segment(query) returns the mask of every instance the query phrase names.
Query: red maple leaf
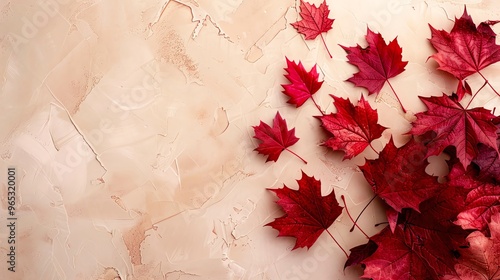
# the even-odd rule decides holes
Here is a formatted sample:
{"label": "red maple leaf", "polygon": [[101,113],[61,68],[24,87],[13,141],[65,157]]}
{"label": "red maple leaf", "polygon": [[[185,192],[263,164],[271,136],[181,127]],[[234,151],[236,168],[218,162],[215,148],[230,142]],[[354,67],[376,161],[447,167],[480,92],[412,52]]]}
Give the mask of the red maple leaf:
{"label": "red maple leaf", "polygon": [[408,61],[402,61],[402,49],[399,45],[396,38],[387,45],[384,40],[381,34],[374,32],[367,28],[366,40],[368,43],[368,47],[364,48],[358,45],[354,47],[349,47],[341,46],[346,52],[349,63],[358,67],[359,71],[347,80],[358,86],[366,88],[370,94],[379,93],[386,82],[388,83],[393,91],[404,110],[400,100],[389,81],[389,79],[398,75],[404,71]]}
{"label": "red maple leaf", "polygon": [[284,216],[277,218],[265,226],[271,226],[279,231],[279,236],[291,236],[296,238],[294,249],[301,247],[311,247],[323,232],[329,228],[341,213],[343,208],[339,204],[336,198],[334,190],[328,195],[323,197],[321,194],[321,182],[313,177],[310,177],[302,171],[302,178],[297,181],[299,188],[298,190],[289,189],[286,185],[281,189],[270,189],[280,198],[277,202],[285,212]]}
{"label": "red maple leaf", "polygon": [[491,216],[500,211],[500,189],[497,184],[491,183],[488,181],[479,181],[478,172],[471,166],[466,170],[457,162],[452,167],[448,175],[448,181],[447,185],[456,192],[448,197],[449,202],[446,202],[451,209],[440,209],[435,205],[431,205],[439,214],[449,212],[448,219],[465,229],[472,229],[481,231],[488,233],[487,225],[490,220]]}
{"label": "red maple leaf", "polygon": [[378,234],[371,238],[378,246],[374,254],[369,257],[362,262],[365,265],[364,274],[360,277],[375,280],[405,280],[436,279],[434,272],[418,254],[412,250],[411,243],[408,244],[409,237],[405,236],[405,232],[401,226],[397,226],[394,233],[387,227]]}
{"label": "red maple leaf", "polygon": [[[388,226],[380,233],[370,238],[376,243],[378,247],[375,253],[362,262],[366,266],[363,278],[390,280],[411,279],[415,280],[426,279],[438,279],[445,275],[455,275],[454,266],[457,262],[457,252],[461,246],[466,245],[465,237],[469,234],[459,227],[451,223],[447,214],[443,216],[433,208],[434,203],[422,204],[422,214],[410,209],[403,209],[393,234]],[[448,208],[452,206],[443,200],[439,207]],[[453,197],[447,196],[447,200],[453,200]]]}
{"label": "red maple leaf", "polygon": [[461,99],[465,92],[460,93],[460,88],[465,88],[462,83],[465,78],[477,72],[487,81],[485,77],[479,71],[496,62],[500,61],[500,46],[496,44],[496,35],[490,26],[499,22],[497,21],[490,21],[482,22],[477,28],[472,19],[465,8],[461,19],[456,19],[454,26],[450,33],[443,30],[437,30],[430,25],[431,33],[431,37],[430,41],[432,45],[438,52],[432,56],[439,64],[439,69],[447,72],[455,76],[459,81],[459,98]]}
{"label": "red maple leaf", "polygon": [[391,138],[376,160],[367,160],[364,166],[359,167],[375,193],[394,209],[399,212],[404,208],[411,208],[418,211],[421,202],[435,195],[440,186],[436,177],[428,175],[425,171],[427,164],[425,157],[427,150],[423,144],[416,142],[412,139],[402,147],[397,148]]}
{"label": "red maple leaf", "polygon": [[323,128],[332,136],[322,144],[335,150],[341,150],[345,152],[344,159],[349,159],[361,153],[375,139],[381,137],[382,133],[386,128],[378,124],[378,114],[362,96],[356,107],[348,100],[331,95],[334,100],[334,104],[338,113],[318,117],[322,123]]}
{"label": "red maple leaf", "polygon": [[[498,184],[500,184],[500,155],[493,149],[487,146],[483,145],[479,145],[477,158],[473,162],[479,167],[480,171],[478,178],[480,180]],[[497,126],[497,146],[500,151],[500,116],[498,116],[493,119],[493,123]]]}
{"label": "red maple leaf", "polygon": [[459,252],[461,256],[458,264],[455,265],[455,269],[458,275],[452,275],[446,276],[442,279],[449,280],[472,280],[476,279],[499,280],[500,278],[500,213],[498,213],[492,217],[489,226],[491,230],[491,237],[487,237],[482,233],[478,231],[473,232],[467,237],[470,247]]}
{"label": "red maple leaf", "polygon": [[304,35],[306,40],[310,40],[315,39],[319,35],[321,38],[330,57],[332,58],[324,39],[321,33],[329,31],[332,27],[334,20],[328,17],[330,12],[325,0],[317,7],[313,4],[308,3],[301,0],[300,5],[300,15],[303,19],[291,24],[300,33]]}
{"label": "red maple leaf", "polygon": [[[490,220],[493,214],[500,212],[500,186],[487,183],[482,183],[468,193],[463,211],[458,214],[456,224],[461,226],[465,229],[476,229],[482,231],[487,231],[487,224]],[[471,184],[475,184],[474,180]]]}
{"label": "red maple leaf", "polygon": [[365,244],[364,244],[354,247],[350,249],[350,253],[347,261],[345,262],[344,269],[347,267],[360,264],[367,258],[373,254],[377,249],[377,244],[373,241],[371,239]]}
{"label": "red maple leaf", "polygon": [[452,274],[455,262],[446,240],[447,236],[440,234],[436,231],[423,229],[410,226],[398,225],[393,234],[388,226],[379,234],[371,238],[378,246],[376,252],[362,262],[365,266],[364,273],[361,277],[376,280],[405,280],[438,279],[440,275]]}
{"label": "red maple leaf", "polygon": [[459,81],[458,86],[456,92],[458,99],[458,101],[462,100],[463,97],[467,94],[472,95],[472,90],[470,86],[467,81]]}
{"label": "red maple leaf", "polygon": [[[463,168],[459,165],[455,165],[450,172],[448,185],[466,190],[468,191],[463,204],[454,208],[459,209],[455,224],[459,225],[465,229],[474,229],[485,232],[488,232],[487,225],[490,220],[492,215],[500,211],[500,187],[496,184],[477,180],[476,175],[472,172],[465,172]],[[456,195],[453,201],[457,201]]]}
{"label": "red maple leaf", "polygon": [[296,143],[300,139],[295,136],[295,128],[288,130],[286,122],[281,116],[278,111],[273,121],[273,125],[272,127],[265,123],[261,121],[259,126],[253,126],[255,135],[253,137],[262,141],[255,150],[259,153],[269,156],[266,161],[277,161],[282,151],[286,150],[293,154],[299,158],[306,163],[307,162],[288,148]]}
{"label": "red maple leaf", "polygon": [[431,131],[437,134],[435,138],[428,143],[429,150],[426,156],[436,155],[440,154],[447,146],[455,146],[457,156],[461,163],[466,168],[477,155],[477,145],[481,143],[493,148],[498,154],[498,148],[496,144],[497,129],[492,121],[495,116],[489,111],[483,108],[464,109],[460,103],[446,95],[439,97],[420,97],[428,109],[428,111],[416,114],[417,120],[412,123],[413,127],[409,133],[416,135],[422,135]]}
{"label": "red maple leaf", "polygon": [[498,153],[493,149],[484,145],[480,145],[478,149],[478,155],[474,162],[480,169],[479,177],[478,179],[480,180],[498,184],[500,184],[500,157]]}
{"label": "red maple leaf", "polygon": [[297,64],[293,61],[291,61],[286,57],[287,66],[288,67],[284,69],[289,73],[285,77],[289,80],[291,84],[285,85],[281,85],[284,89],[283,93],[290,97],[288,103],[296,105],[296,107],[299,107],[305,103],[315,93],[321,88],[323,81],[319,82],[318,80],[319,76],[315,64],[309,72],[305,70],[305,69],[301,62]]}

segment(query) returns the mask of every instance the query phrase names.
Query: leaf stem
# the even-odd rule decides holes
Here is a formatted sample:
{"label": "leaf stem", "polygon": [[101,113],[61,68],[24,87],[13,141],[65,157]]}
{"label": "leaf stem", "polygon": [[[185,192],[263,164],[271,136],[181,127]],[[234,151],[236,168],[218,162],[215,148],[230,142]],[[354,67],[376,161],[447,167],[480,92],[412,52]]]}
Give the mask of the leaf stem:
{"label": "leaf stem", "polygon": [[488,83],[489,82],[485,80],[485,83],[477,90],[469,101],[466,107],[465,108],[465,109],[469,109],[468,108],[474,99],[478,94]]}
{"label": "leaf stem", "polygon": [[375,227],[377,227],[384,224],[389,224],[389,222],[383,222],[375,224]]}
{"label": "leaf stem", "polygon": [[327,228],[326,230],[327,232],[331,237],[340,249],[343,251],[347,258],[349,257],[349,256],[345,250],[337,241],[333,236]]}
{"label": "leaf stem", "polygon": [[373,147],[371,143],[369,143],[369,145],[374,152],[378,155],[380,155],[380,153]]}
{"label": "leaf stem", "polygon": [[361,228],[354,220],[351,215],[348,209],[344,195],[341,195],[341,198],[344,204],[344,209],[345,207],[346,212],[350,219],[353,223],[354,224],[350,231],[351,232],[353,231],[354,227],[354,226],[358,228],[365,236],[368,240],[369,238],[369,237]]}
{"label": "leaf stem", "polygon": [[487,78],[480,72],[478,70],[479,75],[483,78],[486,84],[489,85],[490,88],[495,92],[497,96],[500,96],[500,93],[497,92],[489,82]]}
{"label": "leaf stem", "polygon": [[394,89],[392,85],[388,79],[387,82],[389,85],[391,89],[398,101],[404,113],[406,113],[407,112],[400,99],[398,95]]}
{"label": "leaf stem", "polygon": [[377,196],[378,195],[374,195],[370,200],[365,206],[359,214],[355,221],[354,220],[354,224],[350,230],[352,232],[354,230],[354,226],[356,225],[358,220],[359,220],[360,217],[367,208],[374,200]]}
{"label": "leaf stem", "polygon": [[329,56],[330,56],[331,59],[332,57],[332,56],[327,46],[323,36],[324,35],[320,34],[321,39],[327,51]]}
{"label": "leaf stem", "polygon": [[325,116],[325,114],[321,109],[320,107],[312,96],[311,97],[311,98],[313,102],[322,115]]}
{"label": "leaf stem", "polygon": [[307,164],[307,161],[305,160],[300,156],[291,150],[287,148],[284,150],[286,150],[297,157],[301,160],[306,164]]}

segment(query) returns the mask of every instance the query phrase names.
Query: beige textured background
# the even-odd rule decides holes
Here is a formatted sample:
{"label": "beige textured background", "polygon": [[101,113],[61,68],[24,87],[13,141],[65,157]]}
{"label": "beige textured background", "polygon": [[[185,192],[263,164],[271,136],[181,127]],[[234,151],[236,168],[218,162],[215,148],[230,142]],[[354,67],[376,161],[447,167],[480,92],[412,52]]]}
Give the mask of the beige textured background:
{"label": "beige textured background", "polygon": [[[289,24],[298,20],[297,1],[293,0],[74,0],[2,0],[0,6],[0,119],[1,225],[5,222],[7,189],[3,174],[10,165],[18,169],[17,272],[6,271],[7,233],[5,225],[0,227],[0,273],[2,279],[355,279],[362,273],[359,269],[342,270],[345,257],[325,233],[309,251],[302,249],[291,252],[294,238],[276,238],[277,231],[264,225],[282,214],[274,202],[277,198],[265,188],[295,187],[301,170],[322,180],[324,194],[334,189],[338,196],[346,194],[351,212],[356,215],[373,195],[356,166],[377,155],[369,150],[350,161],[341,161],[342,155],[319,146],[324,137],[315,118],[316,108],[309,102],[299,109],[286,104],[279,85],[284,83],[285,56],[303,62],[308,69],[317,63],[325,83],[316,97],[319,105],[330,113],[333,109],[330,93],[357,101],[365,91],[343,82],[357,70],[346,63],[345,53],[338,45],[363,44],[367,25],[389,40],[397,36],[408,64],[406,71],[392,81],[410,113],[403,115],[387,87],[378,98],[368,97],[369,103],[380,111],[380,124],[390,128],[374,145],[380,150],[392,134],[400,145],[414,113],[424,109],[417,95],[429,96],[452,91],[457,87],[451,76],[435,71],[436,63],[426,59],[433,51],[427,41],[430,36],[428,22],[440,29],[451,29],[454,17],[461,15],[465,3],[476,23],[489,19],[500,19],[499,1],[393,0],[327,0],[336,21],[325,37],[334,58],[328,57],[320,40],[306,41]],[[251,126],[262,120],[269,123],[278,109],[301,139],[293,148],[310,163],[305,165],[290,154],[284,152],[277,163],[265,163],[265,158],[252,151],[256,146]],[[330,230],[346,249],[366,241],[359,232],[348,233],[351,223],[343,214]],[[380,203],[376,201],[361,218],[362,225],[370,235],[379,231],[372,225],[385,221]],[[473,101],[473,106],[496,107],[500,102],[493,93],[486,89]],[[500,88],[500,63],[483,71],[495,87]],[[475,90],[483,83],[480,77],[472,76],[468,81]]]}

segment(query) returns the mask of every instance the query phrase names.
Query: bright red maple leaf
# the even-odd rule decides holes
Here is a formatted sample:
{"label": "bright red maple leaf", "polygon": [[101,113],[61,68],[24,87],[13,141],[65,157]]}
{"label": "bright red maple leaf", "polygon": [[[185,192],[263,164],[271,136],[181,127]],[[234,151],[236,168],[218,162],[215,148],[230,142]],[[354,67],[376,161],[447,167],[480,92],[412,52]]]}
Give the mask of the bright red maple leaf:
{"label": "bright red maple leaf", "polygon": [[319,76],[315,64],[309,72],[305,70],[305,69],[301,62],[297,64],[293,61],[291,61],[286,57],[287,66],[288,67],[284,69],[289,73],[285,77],[289,80],[291,84],[283,85],[282,86],[284,89],[283,93],[291,98],[288,101],[288,103],[296,105],[296,107],[299,107],[305,103],[315,93],[321,88],[323,81],[319,82],[318,80]]}
{"label": "bright red maple leaf", "polygon": [[381,137],[382,133],[386,128],[378,124],[378,114],[362,96],[356,107],[348,100],[331,95],[334,100],[334,104],[337,110],[335,114],[326,115],[318,117],[322,124],[322,126],[332,137],[322,144],[335,150],[340,150],[344,151],[344,159],[350,159],[364,151],[367,146],[375,139]]}
{"label": "bright red maple leaf", "polygon": [[302,178],[297,181],[299,188],[298,190],[292,190],[285,185],[283,189],[270,189],[280,198],[277,202],[285,212],[284,216],[277,218],[265,226],[271,226],[279,231],[279,236],[291,236],[296,238],[294,249],[302,247],[311,247],[323,232],[329,228],[341,213],[343,208],[339,204],[336,198],[334,190],[328,195],[323,197],[321,194],[321,182],[313,177],[310,177],[302,171]]}
{"label": "bright red maple leaf", "polygon": [[366,161],[365,165],[359,167],[375,193],[394,209],[399,212],[404,208],[411,208],[419,211],[419,206],[421,202],[435,195],[440,186],[437,181],[437,177],[430,176],[425,171],[427,164],[425,157],[427,150],[423,144],[416,142],[412,139],[402,147],[397,148],[391,138],[389,142],[381,152],[378,159]]}
{"label": "bright red maple leaf", "polygon": [[466,168],[477,155],[477,145],[481,143],[494,149],[498,154],[498,148],[496,144],[497,129],[492,121],[495,117],[490,111],[483,108],[465,109],[454,99],[446,95],[438,97],[419,97],[428,108],[426,112],[416,114],[417,120],[412,123],[413,127],[409,133],[415,135],[422,135],[431,131],[437,134],[435,138],[428,143],[428,151],[427,156],[436,155],[440,154],[447,146],[454,146],[456,149],[456,154],[462,165]]}
{"label": "bright red maple leaf", "polygon": [[300,15],[303,19],[291,24],[300,33],[304,35],[306,40],[310,40],[315,39],[319,34],[331,59],[332,57],[321,34],[330,30],[335,19],[328,18],[330,11],[327,4],[325,0],[317,7],[313,4],[301,0],[300,5]]}
{"label": "bright red maple leaf", "polygon": [[[431,37],[430,41],[432,45],[438,52],[432,56],[439,64],[439,69],[447,72],[455,76],[459,81],[459,92],[461,87],[464,87],[462,83],[465,78],[475,73],[479,73],[486,81],[486,79],[479,71],[492,64],[500,61],[500,46],[496,44],[496,35],[490,26],[499,22],[497,21],[490,21],[482,22],[477,28],[465,7],[462,17],[456,20],[453,28],[450,33],[443,30],[437,30],[430,25],[431,33]],[[459,94],[460,100],[463,95]]]}
{"label": "bright red maple leaf", "polygon": [[458,275],[450,275],[443,278],[445,280],[473,280],[477,279],[498,280],[500,279],[500,213],[498,213],[492,217],[489,226],[491,230],[491,237],[487,237],[482,233],[478,231],[473,232],[467,237],[470,247],[459,252],[461,256],[458,264],[455,265],[455,269]]}
{"label": "bright red maple leaf", "polygon": [[404,71],[408,61],[402,61],[402,49],[399,45],[396,38],[387,45],[384,40],[381,34],[374,32],[367,28],[366,40],[368,45],[365,49],[358,45],[354,47],[349,47],[341,46],[346,52],[349,63],[358,67],[359,71],[347,80],[358,86],[366,88],[370,94],[379,93],[386,82],[388,82],[396,97],[399,98],[390,84],[389,79],[398,75]]}
{"label": "bright red maple leaf", "polygon": [[288,130],[286,122],[281,116],[278,111],[273,121],[273,125],[272,127],[265,123],[261,121],[259,126],[253,126],[254,132],[255,133],[254,138],[258,139],[262,141],[255,150],[259,153],[269,156],[266,161],[277,161],[282,151],[286,150],[298,157],[305,162],[302,158],[287,148],[297,143],[296,142],[300,139],[295,136],[295,128]]}

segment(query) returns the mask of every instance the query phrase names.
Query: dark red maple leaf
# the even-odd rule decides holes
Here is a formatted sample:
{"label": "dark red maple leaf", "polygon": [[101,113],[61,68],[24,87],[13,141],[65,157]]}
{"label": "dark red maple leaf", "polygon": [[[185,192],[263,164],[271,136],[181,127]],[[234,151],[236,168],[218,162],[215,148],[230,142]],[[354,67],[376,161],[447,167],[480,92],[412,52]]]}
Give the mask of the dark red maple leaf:
{"label": "dark red maple leaf", "polygon": [[[399,45],[396,38],[387,45],[384,40],[381,34],[374,32],[367,28],[366,40],[368,45],[365,49],[358,45],[354,47],[349,47],[341,46],[346,52],[349,63],[358,67],[359,71],[347,80],[358,86],[366,88],[370,94],[379,93],[387,81],[399,101],[399,99],[399,98],[388,80],[398,75],[404,71],[408,61],[402,61],[402,49]],[[400,101],[402,107],[404,108]]]}
{"label": "dark red maple leaf", "polygon": [[[492,64],[500,61],[500,46],[496,44],[496,35],[490,26],[499,22],[497,21],[490,21],[482,22],[477,28],[465,7],[462,17],[455,20],[454,26],[450,33],[443,30],[437,30],[430,25],[431,33],[431,37],[430,41],[432,45],[438,52],[432,56],[439,64],[439,69],[447,72],[455,76],[459,81],[459,90],[463,85],[463,79],[475,73],[479,73],[486,81],[486,79],[479,71]],[[463,94],[459,94],[460,100]]]}
{"label": "dark red maple leaf", "polygon": [[365,244],[364,244],[354,247],[350,249],[350,253],[348,259],[345,263],[344,268],[362,263],[365,259],[372,255],[377,249],[377,245],[374,241],[370,240]]}
{"label": "dark red maple leaf", "polygon": [[288,67],[284,69],[289,73],[285,77],[289,80],[291,84],[283,85],[282,86],[284,89],[283,93],[291,98],[288,101],[288,103],[296,105],[296,107],[299,107],[305,103],[315,93],[321,88],[323,81],[319,82],[318,80],[319,76],[315,64],[309,72],[305,70],[305,69],[301,62],[297,64],[293,61],[291,61],[286,57],[287,66]]}
{"label": "dark red maple leaf", "polygon": [[443,278],[445,280],[472,280],[476,279],[499,280],[500,278],[500,213],[498,213],[492,217],[489,226],[491,230],[491,237],[486,237],[483,233],[476,231],[470,234],[467,238],[468,243],[470,244],[469,248],[464,249],[459,251],[461,256],[458,264],[455,265],[455,269],[458,275],[448,275]]}
{"label": "dark red maple leaf", "polygon": [[428,234],[428,236],[421,236],[428,239],[437,235],[429,231],[422,230],[422,232],[415,233],[409,228],[405,229],[404,225],[398,225],[393,234],[387,226],[383,231],[371,238],[378,246],[376,252],[362,262],[365,266],[364,273],[361,277],[376,280],[405,280],[438,279],[440,275],[449,274],[453,273],[454,258],[449,254],[440,253],[436,256],[424,250],[431,247],[437,242],[440,250],[446,250],[440,252],[449,252],[448,247],[438,243],[443,239],[428,244],[421,238],[420,234]]}
{"label": "dark red maple leaf", "polygon": [[330,57],[332,57],[330,53],[322,35],[321,34],[330,30],[335,19],[328,18],[330,11],[327,4],[325,0],[317,7],[313,4],[301,0],[300,5],[300,15],[303,19],[291,24],[300,33],[304,35],[306,40],[310,40],[314,39],[319,35],[321,38],[328,53]]}
{"label": "dark red maple leaf", "polygon": [[367,160],[364,166],[359,167],[375,193],[394,209],[399,212],[404,208],[411,208],[418,211],[421,202],[435,195],[440,186],[436,177],[428,175],[425,171],[427,164],[425,157],[427,150],[423,144],[416,142],[412,139],[402,147],[397,148],[391,138],[389,142],[381,152],[378,159],[372,160]]}
{"label": "dark red maple leaf", "polygon": [[277,202],[285,212],[284,216],[277,218],[265,226],[271,226],[279,231],[279,236],[291,236],[296,238],[294,249],[302,247],[311,247],[323,232],[329,228],[341,213],[343,208],[339,204],[336,198],[334,190],[328,195],[323,197],[321,194],[321,182],[313,177],[310,177],[302,171],[302,178],[297,181],[299,188],[298,190],[292,190],[285,185],[283,189],[270,189],[280,198]]}
{"label": "dark red maple leaf", "polygon": [[[500,184],[500,155],[493,149],[487,146],[480,144],[478,150],[478,155],[474,162],[480,169],[478,180],[486,181],[491,183]],[[497,146],[500,151],[500,116],[498,116],[493,119],[493,123],[497,128]]]}
{"label": "dark red maple leaf", "polygon": [[462,246],[466,245],[465,239],[467,232],[449,222],[443,223],[447,217],[433,211],[429,204],[422,208],[422,214],[410,209],[403,209],[393,234],[388,226],[380,233],[371,238],[378,246],[375,253],[362,262],[366,266],[363,278],[396,280],[403,279],[438,279],[445,275],[455,275],[454,266],[457,262],[456,252]]}
{"label": "dark red maple leaf", "polygon": [[500,157],[498,153],[493,149],[484,145],[480,145],[478,149],[478,155],[474,162],[480,169],[479,177],[478,179],[480,180],[498,184],[500,184]]}
{"label": "dark red maple leaf", "polygon": [[259,126],[253,126],[255,135],[253,137],[262,141],[259,145],[255,150],[262,154],[269,156],[266,161],[277,161],[282,151],[286,150],[293,154],[299,158],[306,163],[302,158],[287,148],[297,143],[296,142],[300,139],[295,136],[295,128],[288,130],[286,122],[281,116],[278,111],[273,121],[273,125],[272,127],[265,123],[261,121]]}
{"label": "dark red maple leaf", "polygon": [[326,115],[318,117],[322,123],[322,126],[332,137],[322,144],[335,150],[340,150],[344,151],[344,159],[350,159],[359,154],[375,139],[381,137],[382,133],[386,128],[378,124],[378,114],[362,96],[356,107],[349,100],[330,95],[334,100],[334,104],[337,110],[335,114]]}
{"label": "dark red maple leaf", "polygon": [[364,274],[360,277],[375,280],[405,280],[436,279],[436,275],[432,268],[428,266],[421,256],[412,250],[411,244],[408,244],[407,239],[410,239],[405,234],[403,227],[397,226],[393,234],[388,226],[378,234],[371,238],[378,246],[374,254],[369,257],[362,262],[365,265]]}
{"label": "dark red maple leaf", "polygon": [[498,154],[498,148],[496,144],[497,129],[492,121],[495,116],[489,111],[481,107],[472,109],[464,109],[460,103],[446,95],[438,97],[419,97],[428,108],[426,112],[416,114],[417,120],[412,123],[413,127],[409,133],[415,135],[422,135],[431,131],[437,134],[435,138],[428,143],[429,150],[426,156],[436,155],[440,154],[447,146],[455,146],[457,156],[463,166],[466,168],[477,155],[477,145],[481,143],[493,148]]}

